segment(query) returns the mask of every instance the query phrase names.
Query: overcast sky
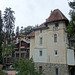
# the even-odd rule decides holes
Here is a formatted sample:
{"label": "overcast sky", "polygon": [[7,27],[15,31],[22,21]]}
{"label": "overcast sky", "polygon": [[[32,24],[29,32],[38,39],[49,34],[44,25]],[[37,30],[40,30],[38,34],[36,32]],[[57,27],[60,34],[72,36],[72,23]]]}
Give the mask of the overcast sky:
{"label": "overcast sky", "polygon": [[3,10],[4,11],[6,7],[11,7],[14,12],[15,10],[15,15],[14,15],[16,19],[15,23],[15,27],[18,26],[22,27],[21,26],[25,27],[29,25],[30,25],[34,26],[38,24],[39,25],[44,22],[45,22],[45,20],[49,17],[50,13],[51,10],[58,9],[69,19],[69,13],[68,15],[70,8],[68,4],[68,3],[70,0],[0,0],[0,11],[1,9],[3,14]]}

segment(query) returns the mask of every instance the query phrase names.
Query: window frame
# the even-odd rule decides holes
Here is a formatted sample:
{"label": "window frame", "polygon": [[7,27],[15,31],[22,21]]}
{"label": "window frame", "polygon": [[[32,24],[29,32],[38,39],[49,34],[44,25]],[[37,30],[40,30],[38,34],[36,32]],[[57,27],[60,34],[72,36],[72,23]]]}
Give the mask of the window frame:
{"label": "window frame", "polygon": [[41,57],[43,53],[42,54],[42,50],[41,51],[40,49],[39,54]]}
{"label": "window frame", "polygon": [[54,41],[56,44],[57,40],[57,34],[54,34]]}
{"label": "window frame", "polygon": [[40,45],[42,45],[43,41],[42,37],[40,37]]}
{"label": "window frame", "polygon": [[56,66],[55,71],[55,75],[59,75],[59,70]]}
{"label": "window frame", "polygon": [[58,56],[58,50],[55,50],[54,52],[55,56]]}

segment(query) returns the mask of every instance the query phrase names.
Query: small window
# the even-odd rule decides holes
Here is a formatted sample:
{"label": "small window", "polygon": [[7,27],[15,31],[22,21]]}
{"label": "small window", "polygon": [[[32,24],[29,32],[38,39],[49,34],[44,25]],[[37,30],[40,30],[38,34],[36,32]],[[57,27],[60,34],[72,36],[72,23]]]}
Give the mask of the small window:
{"label": "small window", "polygon": [[57,23],[55,23],[55,30],[58,30],[59,24]]}
{"label": "small window", "polygon": [[55,23],[55,27],[59,27],[59,24],[57,23]]}
{"label": "small window", "polygon": [[57,42],[57,34],[54,34],[54,42]]}
{"label": "small window", "polygon": [[56,49],[55,51],[55,55],[58,55],[58,53]]}
{"label": "small window", "polygon": [[16,57],[19,57],[19,53],[16,53]]}
{"label": "small window", "polygon": [[55,68],[55,75],[59,75],[58,70],[58,68]]}
{"label": "small window", "polygon": [[42,56],[42,50],[39,52],[40,56]]}
{"label": "small window", "polygon": [[42,46],[42,38],[40,38],[40,43]]}
{"label": "small window", "polygon": [[42,66],[39,66],[39,71],[42,72]]}
{"label": "small window", "polygon": [[21,57],[24,58],[24,53],[21,53]]}
{"label": "small window", "polygon": [[40,30],[40,33],[42,33],[42,30]]}

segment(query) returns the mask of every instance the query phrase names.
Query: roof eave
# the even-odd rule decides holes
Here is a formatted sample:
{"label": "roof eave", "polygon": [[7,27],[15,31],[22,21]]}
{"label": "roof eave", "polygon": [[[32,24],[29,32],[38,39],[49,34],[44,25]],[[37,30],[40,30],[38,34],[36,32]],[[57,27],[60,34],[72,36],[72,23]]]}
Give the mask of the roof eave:
{"label": "roof eave", "polygon": [[67,25],[69,22],[67,19],[59,19],[61,20],[57,20],[46,22],[45,25],[49,25],[47,24],[57,22],[61,21],[65,21]]}

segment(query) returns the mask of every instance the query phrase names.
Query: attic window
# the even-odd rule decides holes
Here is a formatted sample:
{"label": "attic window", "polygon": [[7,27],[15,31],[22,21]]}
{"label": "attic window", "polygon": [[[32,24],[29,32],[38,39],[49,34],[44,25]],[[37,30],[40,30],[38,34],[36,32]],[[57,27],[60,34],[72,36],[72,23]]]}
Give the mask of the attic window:
{"label": "attic window", "polygon": [[55,23],[55,27],[59,27],[59,24],[57,23]]}

